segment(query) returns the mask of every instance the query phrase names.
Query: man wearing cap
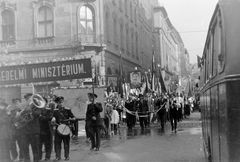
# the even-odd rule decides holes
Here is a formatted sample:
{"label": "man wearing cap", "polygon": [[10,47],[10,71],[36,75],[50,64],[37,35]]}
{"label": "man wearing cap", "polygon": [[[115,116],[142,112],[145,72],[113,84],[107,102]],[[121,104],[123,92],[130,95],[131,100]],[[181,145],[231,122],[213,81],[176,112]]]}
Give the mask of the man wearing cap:
{"label": "man wearing cap", "polygon": [[49,108],[48,103],[48,102],[47,98],[43,97],[46,103],[46,105],[43,110],[42,109],[41,115],[39,119],[40,125],[40,133],[39,150],[39,158],[41,161],[42,157],[42,147],[44,144],[45,152],[45,161],[49,160],[51,158],[52,144],[52,134],[50,126],[50,121],[52,120],[53,116],[53,111]]}
{"label": "man wearing cap", "polygon": [[39,162],[39,139],[40,131],[39,118],[41,114],[41,109],[36,107],[32,104],[32,93],[28,93],[24,95],[24,97],[28,105],[29,106],[25,108],[27,112],[28,111],[31,111],[31,116],[32,114],[33,119],[26,124],[23,128],[20,128],[20,130],[22,134],[22,141],[24,156],[24,162],[30,162],[29,147],[29,145],[31,145],[33,156],[33,158],[34,162]]}
{"label": "man wearing cap", "polygon": [[97,95],[93,93],[90,93],[89,96],[90,102],[91,102],[87,107],[86,117],[89,122],[89,130],[91,142],[91,146],[90,150],[94,150],[98,151],[100,146],[100,131],[102,124],[102,120],[99,113],[103,111],[102,104],[96,101]]}
{"label": "man wearing cap", "polygon": [[11,138],[10,127],[10,118],[8,117],[7,110],[8,105],[4,102],[0,102],[0,161],[3,162],[10,162],[10,142]]}
{"label": "man wearing cap", "polygon": [[[53,116],[52,123],[56,123],[57,125],[64,124],[69,127],[70,121],[75,121],[75,117],[72,112],[71,109],[63,107],[64,99],[63,97],[58,97],[54,100],[57,104],[57,106],[53,113]],[[70,134],[66,135],[61,134],[61,133],[56,130],[55,133],[55,137],[54,141],[56,157],[53,161],[57,161],[61,160],[61,149],[62,141],[64,144],[64,151],[65,161],[69,160],[70,142]]]}
{"label": "man wearing cap", "polygon": [[[19,161],[23,161],[23,159],[24,155],[22,146],[21,141],[21,132],[18,130],[14,124],[15,118],[18,117],[21,110],[19,107],[19,105],[21,102],[22,101],[18,98],[14,98],[13,100],[12,98],[12,104],[13,104],[12,108],[10,112],[11,123],[12,137],[10,148],[11,154],[13,159],[11,160],[14,161],[19,155]],[[17,143],[19,148],[19,152],[18,154],[17,149],[16,142]]]}
{"label": "man wearing cap", "polygon": [[147,124],[148,110],[149,112],[148,102],[141,93],[140,95],[139,93],[139,100],[137,105],[138,105],[139,120],[141,129],[144,130],[142,129],[146,128]]}
{"label": "man wearing cap", "polygon": [[86,101],[85,114],[85,129],[87,141],[86,139],[87,144],[89,142],[90,142],[89,127],[90,122],[89,119],[88,120],[86,114],[88,105],[91,104],[91,100],[90,102],[91,98],[90,95],[92,94],[90,93],[86,94],[88,95],[88,100]]}

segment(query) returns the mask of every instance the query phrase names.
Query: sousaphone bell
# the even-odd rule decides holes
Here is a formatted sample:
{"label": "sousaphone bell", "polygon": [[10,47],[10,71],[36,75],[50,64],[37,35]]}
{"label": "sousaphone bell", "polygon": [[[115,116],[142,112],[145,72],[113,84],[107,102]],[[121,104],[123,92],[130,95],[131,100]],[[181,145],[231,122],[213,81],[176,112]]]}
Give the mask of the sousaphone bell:
{"label": "sousaphone bell", "polygon": [[17,129],[20,129],[27,125],[28,123],[34,119],[34,118],[32,114],[32,109],[35,108],[40,108],[40,109],[45,107],[46,106],[46,102],[43,98],[43,97],[38,94],[33,94],[32,97],[32,102],[30,104],[24,103],[20,104],[19,106],[22,110],[19,114],[14,123]]}

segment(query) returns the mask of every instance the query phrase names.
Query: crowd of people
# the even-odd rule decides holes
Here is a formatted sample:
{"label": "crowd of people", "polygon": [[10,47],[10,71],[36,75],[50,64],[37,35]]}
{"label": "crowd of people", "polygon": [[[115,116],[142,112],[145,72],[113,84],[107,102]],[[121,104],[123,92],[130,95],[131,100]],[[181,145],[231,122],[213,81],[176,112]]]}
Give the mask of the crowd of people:
{"label": "crowd of people", "polygon": [[[33,161],[36,162],[43,160],[47,161],[51,159],[51,156],[53,149],[55,153],[55,157],[54,161],[58,161],[62,159],[61,151],[62,142],[64,147],[64,160],[69,160],[70,140],[70,135],[74,135],[77,134],[77,121],[75,116],[72,112],[70,108],[64,107],[64,98],[61,96],[55,96],[50,100],[44,97],[30,93],[24,94],[24,101],[18,98],[13,99],[11,105],[2,100],[0,102],[0,156],[2,162],[7,162],[19,160],[25,162],[30,162],[30,156],[29,147],[31,144]],[[91,143],[90,150],[98,151],[100,149],[101,141],[101,134],[103,129],[106,135],[116,134],[121,123],[125,123],[130,131],[139,123],[141,130],[143,130],[151,126],[152,123],[157,123],[164,131],[166,122],[170,122],[171,124],[172,132],[177,132],[177,123],[189,116],[192,110],[192,102],[181,95],[183,94],[175,93],[169,95],[165,94],[157,95],[156,93],[152,93],[145,95],[130,94],[126,99],[122,98],[116,93],[105,97],[105,110],[101,103],[97,101],[97,95],[93,93],[87,93],[88,99],[86,103],[85,111],[86,117],[85,122],[85,126],[87,141]],[[100,113],[104,112],[104,117],[102,118]],[[43,147],[45,153],[43,158]]]}
{"label": "crowd of people", "polygon": [[114,119],[117,113],[113,113],[115,109],[118,114],[119,118],[117,122],[120,123],[125,122],[129,130],[133,129],[138,121],[142,130],[150,126],[151,123],[157,123],[164,131],[166,122],[171,122],[172,132],[177,132],[177,123],[188,117],[193,110],[193,100],[185,97],[180,93],[164,94],[158,95],[154,92],[146,95],[138,94],[140,95],[133,94],[129,94],[126,99],[122,99],[117,93],[110,95],[106,97],[106,104],[105,109],[106,107],[104,122],[107,132],[108,136],[112,130],[116,131],[116,122]]}
{"label": "crowd of people", "polygon": [[[52,151],[54,146],[55,155],[56,157],[53,161],[57,161],[61,159],[61,146],[64,142],[64,160],[69,160],[70,136],[70,131],[74,132],[74,125],[75,117],[69,108],[63,107],[63,102],[64,98],[60,96],[55,96],[51,101],[39,95],[33,95],[32,93],[28,93],[23,96],[25,101],[21,102],[21,99],[17,98],[13,99],[11,105],[6,103],[4,100],[0,101],[0,152],[1,162],[19,161],[26,162],[30,162],[30,154],[29,147],[31,144],[33,161],[38,162],[41,160],[45,160],[46,161],[50,160]],[[45,157],[43,157],[43,145],[44,147]]]}

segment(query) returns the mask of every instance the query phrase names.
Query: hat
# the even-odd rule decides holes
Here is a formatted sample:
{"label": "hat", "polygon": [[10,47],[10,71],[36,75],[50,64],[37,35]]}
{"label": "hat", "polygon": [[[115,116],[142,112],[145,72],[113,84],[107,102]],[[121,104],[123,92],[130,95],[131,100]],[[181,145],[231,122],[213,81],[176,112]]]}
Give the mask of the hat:
{"label": "hat", "polygon": [[144,96],[141,94],[140,93],[138,97],[139,97],[139,98]]}
{"label": "hat", "polygon": [[88,93],[88,96],[93,97],[93,95],[96,99],[98,96],[94,93]]}
{"label": "hat", "polygon": [[28,93],[24,95],[25,100],[26,100],[33,95],[32,93]]}
{"label": "hat", "polygon": [[54,102],[58,103],[63,101],[65,99],[62,97],[56,97],[54,101]]}
{"label": "hat", "polygon": [[21,102],[21,99],[17,98],[13,98],[15,99],[12,99],[12,103],[14,103],[18,101]]}

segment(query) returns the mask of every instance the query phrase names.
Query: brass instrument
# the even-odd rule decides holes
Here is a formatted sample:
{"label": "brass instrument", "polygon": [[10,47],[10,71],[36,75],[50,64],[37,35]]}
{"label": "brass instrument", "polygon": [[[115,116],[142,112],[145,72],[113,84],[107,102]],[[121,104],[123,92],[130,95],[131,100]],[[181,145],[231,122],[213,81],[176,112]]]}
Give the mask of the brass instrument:
{"label": "brass instrument", "polygon": [[20,129],[27,125],[28,123],[34,119],[33,115],[32,114],[32,109],[35,108],[44,108],[46,105],[46,103],[44,99],[38,94],[34,94],[32,97],[32,102],[30,104],[24,103],[19,105],[19,106],[22,110],[19,114],[14,123],[14,124],[18,130],[19,129]]}

